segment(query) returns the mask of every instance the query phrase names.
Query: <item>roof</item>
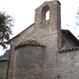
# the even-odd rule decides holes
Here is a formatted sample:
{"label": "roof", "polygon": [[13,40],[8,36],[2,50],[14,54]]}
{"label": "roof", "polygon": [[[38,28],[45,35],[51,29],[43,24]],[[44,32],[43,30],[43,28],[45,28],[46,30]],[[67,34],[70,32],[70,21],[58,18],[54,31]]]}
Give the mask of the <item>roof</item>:
{"label": "roof", "polygon": [[[72,40],[74,42],[79,46],[79,41],[70,31],[65,29],[66,30],[62,29],[61,28],[62,33]],[[9,44],[11,41],[19,36],[31,27],[36,23],[34,23],[28,27],[23,31],[11,39],[7,42]]]}
{"label": "roof", "polygon": [[62,30],[62,33],[74,42],[75,42],[76,45],[79,46],[79,40],[68,30]]}
{"label": "roof", "polygon": [[21,35],[23,33],[35,24],[34,22],[33,24],[32,24],[21,32],[14,37],[10,39],[7,43],[8,44],[14,39]]}
{"label": "roof", "polygon": [[62,47],[59,51],[59,53],[62,53],[72,51],[79,50],[79,40],[68,30],[62,30],[62,34],[63,34],[74,42],[76,45],[75,47],[65,48],[67,47]]}
{"label": "roof", "polygon": [[0,56],[0,61],[4,60],[3,61],[9,60],[10,50],[6,50],[4,54],[5,55]]}

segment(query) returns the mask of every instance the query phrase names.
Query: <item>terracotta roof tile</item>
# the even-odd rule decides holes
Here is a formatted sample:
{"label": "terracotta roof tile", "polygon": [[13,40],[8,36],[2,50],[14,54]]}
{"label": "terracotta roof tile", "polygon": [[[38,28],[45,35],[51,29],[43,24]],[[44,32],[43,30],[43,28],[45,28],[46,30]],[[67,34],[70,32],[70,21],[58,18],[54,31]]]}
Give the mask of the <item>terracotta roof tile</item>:
{"label": "terracotta roof tile", "polygon": [[79,50],[79,47],[72,47],[74,48],[69,48],[61,49],[60,48],[59,53],[63,53],[68,51],[69,52],[70,51]]}
{"label": "terracotta roof tile", "polygon": [[45,47],[45,46],[41,44],[34,40],[30,40],[32,39],[28,40],[24,42],[22,42],[16,46],[15,45],[15,49],[27,46],[36,46]]}

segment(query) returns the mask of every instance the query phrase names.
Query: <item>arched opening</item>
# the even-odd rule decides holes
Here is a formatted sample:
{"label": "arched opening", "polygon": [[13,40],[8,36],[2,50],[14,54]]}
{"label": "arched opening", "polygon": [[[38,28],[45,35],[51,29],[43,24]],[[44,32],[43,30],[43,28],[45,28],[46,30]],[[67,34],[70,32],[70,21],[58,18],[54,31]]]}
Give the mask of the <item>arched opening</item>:
{"label": "arched opening", "polygon": [[46,20],[49,20],[49,9],[46,13]]}
{"label": "arched opening", "polygon": [[42,21],[46,21],[50,19],[50,14],[49,7],[50,6],[46,5],[42,8]]}

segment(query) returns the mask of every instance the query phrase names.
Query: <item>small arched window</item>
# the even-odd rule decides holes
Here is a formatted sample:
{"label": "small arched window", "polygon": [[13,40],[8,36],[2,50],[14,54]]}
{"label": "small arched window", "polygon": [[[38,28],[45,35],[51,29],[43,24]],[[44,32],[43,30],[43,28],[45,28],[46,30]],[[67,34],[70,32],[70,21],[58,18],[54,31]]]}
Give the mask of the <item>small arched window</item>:
{"label": "small arched window", "polygon": [[42,21],[45,21],[50,19],[50,15],[48,14],[50,14],[49,7],[50,6],[46,5],[42,8]]}
{"label": "small arched window", "polygon": [[49,20],[49,9],[46,13],[46,20]]}

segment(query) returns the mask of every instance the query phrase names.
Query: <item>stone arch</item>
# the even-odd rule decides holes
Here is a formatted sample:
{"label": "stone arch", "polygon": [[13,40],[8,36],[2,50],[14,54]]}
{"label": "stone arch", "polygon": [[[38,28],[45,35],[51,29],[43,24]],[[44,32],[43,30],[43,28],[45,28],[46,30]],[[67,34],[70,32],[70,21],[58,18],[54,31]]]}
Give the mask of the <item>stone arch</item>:
{"label": "stone arch", "polygon": [[50,12],[49,7],[50,6],[46,5],[42,8],[42,21],[45,21],[50,19]]}

